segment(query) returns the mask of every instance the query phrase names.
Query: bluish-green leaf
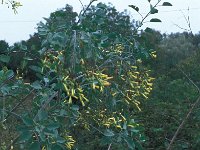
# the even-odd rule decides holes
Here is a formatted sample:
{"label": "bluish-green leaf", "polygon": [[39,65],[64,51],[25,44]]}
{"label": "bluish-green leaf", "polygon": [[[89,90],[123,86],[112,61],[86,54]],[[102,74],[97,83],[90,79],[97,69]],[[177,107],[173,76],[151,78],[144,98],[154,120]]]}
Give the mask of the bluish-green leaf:
{"label": "bluish-green leaf", "polygon": [[75,111],[78,111],[79,110],[79,106],[77,105],[72,105],[71,109]]}
{"label": "bluish-green leaf", "polygon": [[32,126],[34,124],[33,119],[32,119],[28,117],[23,117],[22,119],[24,124],[27,126]]}
{"label": "bluish-green leaf", "polygon": [[115,135],[113,131],[109,129],[106,129],[104,133],[105,136],[111,137]]}
{"label": "bluish-green leaf", "polygon": [[54,130],[60,127],[60,124],[58,123],[51,123],[46,126],[48,130]]}
{"label": "bluish-green leaf", "polygon": [[58,136],[56,140],[58,143],[65,143],[66,140],[63,138],[59,136]]}
{"label": "bluish-green leaf", "polygon": [[30,145],[29,150],[40,150],[40,143],[37,141],[34,142]]}
{"label": "bluish-green leaf", "polygon": [[41,109],[43,110],[39,110],[38,113],[38,118],[41,122],[41,120],[46,120],[48,118],[48,114],[45,110]]}
{"label": "bluish-green leaf", "polygon": [[14,76],[14,72],[12,70],[8,70],[6,73],[6,77],[9,78],[13,77]]}
{"label": "bluish-green leaf", "polygon": [[20,136],[18,140],[19,140],[20,142],[27,141],[32,137],[32,133],[29,131],[25,131],[27,132],[23,132]]}
{"label": "bluish-green leaf", "polygon": [[139,7],[138,7],[134,5],[130,5],[128,6],[132,8],[136,11],[139,12]]}
{"label": "bluish-green leaf", "polygon": [[165,2],[161,5],[164,6],[174,6],[172,4],[168,2]]}
{"label": "bluish-green leaf", "polygon": [[152,22],[163,22],[159,19],[157,18],[153,18],[149,21]]}
{"label": "bluish-green leaf", "polygon": [[158,9],[157,9],[150,4],[150,13],[153,14],[158,13]]}
{"label": "bluish-green leaf", "polygon": [[103,9],[104,9],[108,6],[104,5],[106,4],[101,3],[97,4],[97,7]]}
{"label": "bluish-green leaf", "polygon": [[26,51],[27,50],[27,46],[22,44],[20,45],[20,49]]}
{"label": "bluish-green leaf", "polygon": [[10,60],[10,56],[8,56],[3,54],[1,55],[0,56],[0,61],[6,63],[8,63]]}
{"label": "bluish-green leaf", "polygon": [[123,140],[125,140],[129,148],[133,150],[135,149],[135,144],[133,140],[129,137],[127,137]]}
{"label": "bluish-green leaf", "polygon": [[36,66],[32,66],[34,65],[30,66],[29,67],[29,68],[36,72],[41,73],[42,71],[42,69],[40,67]]}
{"label": "bluish-green leaf", "polygon": [[61,109],[60,112],[60,114],[58,115],[62,116],[66,116],[67,115],[67,111],[63,109]]}
{"label": "bluish-green leaf", "polygon": [[42,87],[39,81],[36,81],[32,83],[31,86],[32,87],[37,90],[43,89],[42,88]]}

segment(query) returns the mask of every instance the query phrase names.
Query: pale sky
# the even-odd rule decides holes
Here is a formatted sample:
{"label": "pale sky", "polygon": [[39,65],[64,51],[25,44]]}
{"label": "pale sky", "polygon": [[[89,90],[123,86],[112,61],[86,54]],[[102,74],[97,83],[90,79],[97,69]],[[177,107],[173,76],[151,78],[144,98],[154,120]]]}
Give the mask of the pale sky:
{"label": "pale sky", "polygon": [[[7,8],[6,5],[0,5],[0,40],[5,40],[11,44],[19,41],[28,39],[30,34],[36,32],[37,23],[41,22],[43,17],[49,17],[50,13],[60,8],[63,8],[66,4],[70,4],[76,12],[80,11],[82,7],[79,0],[37,0],[39,1],[33,0],[18,0],[24,5],[18,9],[18,14],[15,15],[12,10]],[[193,33],[198,33],[200,30],[200,16],[199,18],[200,10],[200,0],[166,0],[174,5],[171,7],[159,7],[159,14],[153,15],[148,19],[157,17],[162,20],[162,23],[146,23],[142,28],[150,27],[160,31],[163,33],[179,32],[183,32],[183,30],[177,27],[175,24],[183,28],[189,28],[186,21],[187,20],[183,17],[190,18],[190,22]],[[147,0],[99,0],[93,4],[100,2],[104,2],[106,3],[110,2],[120,11],[127,9],[132,17],[137,20],[141,20],[140,16],[132,9],[127,6],[130,5],[134,5],[139,6],[141,13],[147,13],[149,6]],[[90,0],[82,0],[83,5],[87,5]],[[152,0],[153,4],[159,0]]]}

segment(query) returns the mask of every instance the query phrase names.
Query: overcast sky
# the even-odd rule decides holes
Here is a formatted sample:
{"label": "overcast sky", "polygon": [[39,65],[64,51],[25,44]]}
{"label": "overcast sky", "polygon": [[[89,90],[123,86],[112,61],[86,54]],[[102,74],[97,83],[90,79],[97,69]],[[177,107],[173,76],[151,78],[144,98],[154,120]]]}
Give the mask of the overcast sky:
{"label": "overcast sky", "polygon": [[[18,14],[15,15],[12,10],[7,8],[6,5],[0,5],[0,40],[5,40],[11,44],[19,41],[28,39],[30,34],[36,32],[37,23],[41,21],[43,17],[49,17],[49,14],[57,9],[62,8],[67,4],[72,5],[75,11],[79,12],[82,7],[79,0],[37,0],[39,1],[33,0],[18,0],[24,5],[18,9]],[[190,22],[193,33],[198,33],[200,30],[200,16],[199,18],[200,10],[200,0],[166,0],[174,5],[171,7],[159,7],[159,14],[150,17],[156,17],[161,19],[163,23],[146,23],[142,28],[149,27],[154,28],[164,33],[179,32],[183,32],[183,30],[176,26],[180,26],[182,28],[188,28],[187,22],[185,18],[190,18]],[[133,10],[127,6],[130,5],[135,5],[139,6],[141,13],[147,13],[149,6],[147,0],[98,0],[98,2],[103,2],[107,3],[110,2],[120,11],[126,9],[130,12],[131,16],[137,20],[141,20],[140,16]],[[90,0],[82,0],[83,5],[87,5]],[[152,0],[153,4],[159,0]],[[93,3],[96,4],[97,2]]]}

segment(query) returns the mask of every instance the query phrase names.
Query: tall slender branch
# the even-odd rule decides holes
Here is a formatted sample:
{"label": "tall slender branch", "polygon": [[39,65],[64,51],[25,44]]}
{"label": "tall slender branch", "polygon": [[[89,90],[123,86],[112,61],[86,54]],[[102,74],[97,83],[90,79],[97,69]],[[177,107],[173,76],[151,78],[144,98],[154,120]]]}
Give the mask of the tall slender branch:
{"label": "tall slender branch", "polygon": [[[198,104],[200,101],[200,95],[195,102],[194,104],[193,102],[193,104],[186,116],[181,123],[177,129],[174,135],[173,136],[172,140],[170,142],[169,146],[168,146],[167,150],[171,150],[172,148],[172,146],[176,138],[180,131],[183,127],[185,123],[190,116],[194,109]],[[200,90],[199,88],[192,80],[184,71],[179,68],[178,68],[185,76],[195,87],[198,91],[199,95],[200,94]]]}

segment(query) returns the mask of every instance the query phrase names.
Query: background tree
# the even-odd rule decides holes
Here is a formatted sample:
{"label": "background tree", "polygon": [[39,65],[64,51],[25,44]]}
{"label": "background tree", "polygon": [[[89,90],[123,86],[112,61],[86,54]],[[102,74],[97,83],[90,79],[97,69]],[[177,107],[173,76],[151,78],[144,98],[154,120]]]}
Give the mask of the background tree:
{"label": "background tree", "polygon": [[0,53],[3,54],[8,50],[9,46],[9,44],[4,40],[0,40]]}

